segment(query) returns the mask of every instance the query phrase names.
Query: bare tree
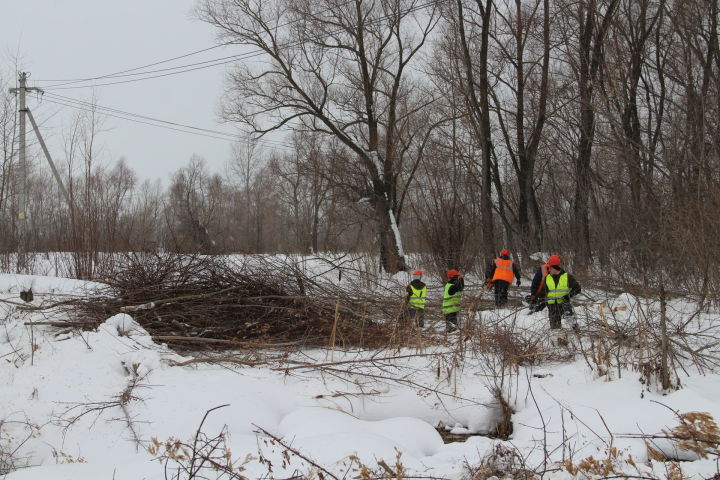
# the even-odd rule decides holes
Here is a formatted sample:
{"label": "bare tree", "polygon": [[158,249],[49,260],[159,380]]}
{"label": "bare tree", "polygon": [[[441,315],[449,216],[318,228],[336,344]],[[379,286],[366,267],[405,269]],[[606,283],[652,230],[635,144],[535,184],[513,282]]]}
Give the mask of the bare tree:
{"label": "bare tree", "polygon": [[174,175],[169,194],[169,202],[167,216],[171,231],[174,235],[174,248],[180,251],[211,253],[215,250],[215,242],[211,239],[209,229],[216,216],[221,196],[222,182],[218,175],[211,176],[206,172],[205,159],[193,154],[187,166],[177,171]]}
{"label": "bare tree", "polygon": [[[457,0],[453,21],[456,25],[458,37],[461,45],[461,56],[464,67],[463,78],[464,89],[466,93],[470,120],[481,148],[482,192],[481,208],[483,222],[482,239],[482,251],[485,258],[491,258],[496,249],[495,229],[493,219],[492,188],[493,167],[492,160],[493,147],[490,112],[490,91],[488,61],[491,28],[495,7],[492,0],[474,0],[475,9],[468,9],[467,16],[464,0]],[[471,52],[473,50],[471,40],[475,36],[479,43],[477,51],[479,52],[477,60]]]}
{"label": "bare tree", "polygon": [[578,59],[576,68],[579,97],[579,140],[575,168],[576,184],[573,208],[573,222],[574,236],[577,243],[576,250],[576,257],[579,266],[587,265],[592,257],[590,231],[590,196],[592,189],[592,152],[595,133],[596,88],[602,74],[604,43],[619,0],[609,0],[604,6],[602,0],[582,0],[577,4],[578,36]]}
{"label": "bare tree", "polygon": [[225,117],[248,124],[258,133],[263,134],[284,127],[321,132],[334,136],[353,154],[346,161],[360,164],[367,180],[357,187],[372,205],[377,226],[382,264],[387,271],[396,272],[405,268],[399,229],[398,162],[402,121],[428,101],[421,98],[419,106],[410,103],[407,73],[437,22],[434,5],[415,0],[348,1],[332,0],[311,1],[205,0],[200,10],[201,18],[219,29],[223,39],[260,49],[268,62],[253,71],[245,66],[238,67],[231,76],[230,96],[225,106]]}
{"label": "bare tree", "polygon": [[68,190],[71,207],[69,211],[70,229],[68,233],[73,261],[73,274],[78,278],[88,279],[93,278],[99,260],[100,242],[100,213],[96,194],[103,186],[99,180],[103,167],[97,142],[102,129],[103,120],[94,107],[79,113],[74,118],[69,130],[64,136],[66,162],[68,174]]}
{"label": "bare tree", "polygon": [[[654,45],[653,41],[661,34],[665,0],[622,0],[618,6],[616,18],[611,26],[605,46],[604,62],[607,71],[600,85],[599,95],[602,107],[599,112],[602,118],[608,125],[602,143],[610,145],[619,162],[609,159],[610,169],[627,173],[625,181],[610,185],[602,195],[611,195],[616,200],[623,217],[636,219],[618,235],[618,227],[626,223],[611,215],[616,227],[607,226],[615,235],[625,238],[632,244],[631,257],[640,271],[646,271],[657,257],[654,233],[660,226],[656,209],[662,202],[656,176],[656,158],[666,104],[665,94],[658,94],[664,84],[662,59],[659,63],[653,53],[661,58],[667,56],[667,49],[661,44]],[[595,239],[598,245],[607,244],[607,241]],[[605,131],[600,131],[601,138]]]}
{"label": "bare tree", "polygon": [[111,169],[102,172],[101,183],[96,193],[98,197],[100,216],[100,226],[101,246],[102,250],[107,252],[130,249],[130,237],[133,232],[129,229],[123,229],[123,223],[137,180],[135,172],[129,167],[122,157]]}
{"label": "bare tree", "polygon": [[451,268],[459,268],[469,270],[476,266],[477,257],[478,235],[483,226],[480,209],[482,193],[468,175],[468,171],[474,168],[474,140],[461,137],[467,133],[456,127],[459,122],[453,121],[448,127],[437,130],[429,144],[425,161],[422,163],[413,194],[411,205],[418,224],[417,236],[422,239],[421,251],[429,252],[437,272],[443,272]]}
{"label": "bare tree", "polygon": [[133,189],[129,210],[122,221],[121,229],[128,232],[127,249],[133,251],[154,251],[162,245],[164,233],[162,218],[162,189],[159,180],[154,181],[146,180]]}
{"label": "bare tree", "polygon": [[540,209],[535,191],[535,171],[538,153],[547,116],[547,103],[549,92],[550,50],[550,9],[549,0],[537,0],[528,3],[515,0],[506,2],[498,10],[498,32],[492,35],[496,41],[500,66],[497,71],[492,72],[495,86],[491,91],[500,131],[517,180],[517,206],[515,218],[518,226],[522,245],[532,246],[537,251],[543,246],[543,225]]}
{"label": "bare tree", "polygon": [[[0,237],[3,241],[0,245],[3,251],[10,251],[14,244],[14,217],[10,211],[12,204],[12,175],[16,154],[16,132],[17,128],[16,105],[14,95],[9,94],[8,84],[0,77],[0,146],[1,150],[0,165],[0,213],[6,218],[11,218],[13,221],[0,223]],[[10,263],[7,257],[5,267],[9,267]]]}
{"label": "bare tree", "polygon": [[267,246],[264,241],[264,229],[269,215],[267,201],[273,194],[273,183],[267,172],[267,161],[257,142],[248,138],[233,146],[233,155],[228,166],[229,176],[234,182],[238,190],[235,192],[234,201],[236,207],[233,213],[237,218],[238,239],[244,250],[257,253],[266,251]]}
{"label": "bare tree", "polygon": [[[319,135],[298,134],[293,136],[296,152],[276,157],[270,161],[271,170],[279,179],[278,185],[281,201],[289,211],[291,220],[289,223],[294,234],[296,244],[304,252],[319,252],[321,215],[331,197],[332,182],[330,178],[336,171],[333,164],[335,156],[323,152],[324,143]],[[323,223],[329,223],[327,217]]]}

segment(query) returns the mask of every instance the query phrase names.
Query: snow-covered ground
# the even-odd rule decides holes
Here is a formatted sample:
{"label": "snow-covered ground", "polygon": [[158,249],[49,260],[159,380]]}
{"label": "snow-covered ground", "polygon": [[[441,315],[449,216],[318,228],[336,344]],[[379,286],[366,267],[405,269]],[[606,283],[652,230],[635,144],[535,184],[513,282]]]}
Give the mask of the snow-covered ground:
{"label": "snow-covered ground", "polygon": [[[679,390],[660,391],[658,386],[640,382],[644,373],[628,366],[598,374],[595,346],[567,331],[568,346],[559,346],[547,332],[544,312],[531,316],[511,310],[483,311],[471,320],[478,325],[508,325],[525,338],[538,339],[538,358],[552,358],[510,367],[495,355],[474,348],[477,339],[426,331],[434,341],[414,349],[374,351],[307,350],[286,355],[267,351],[261,358],[237,351],[224,363],[195,362],[157,343],[127,314],[113,316],[94,331],[68,331],[27,323],[47,320],[47,313],[22,310],[13,303],[0,303],[0,468],[15,467],[6,480],[51,478],[57,480],[190,478],[188,473],[175,474],[193,464],[192,451],[174,450],[175,441],[197,446],[206,456],[233,461],[236,474],[249,478],[287,478],[299,474],[338,478],[362,476],[364,467],[390,477],[460,478],[482,462],[504,462],[499,452],[514,452],[514,463],[556,478],[570,478],[561,462],[577,465],[585,458],[606,459],[609,455],[630,472],[629,459],[646,476],[668,477],[667,465],[648,459],[646,443],[638,435],[659,433],[678,424],[676,412],[707,412],[720,420],[720,375],[687,364]],[[88,295],[96,285],[65,279],[0,275],[0,300],[19,303],[18,288],[31,284],[38,295],[34,305],[67,295]],[[455,433],[486,433],[495,426],[500,409],[491,392],[499,387],[513,409],[513,433],[507,442],[477,435],[458,442],[445,444],[435,427],[442,424]],[[608,312],[608,322],[630,322],[637,313],[637,300],[626,294],[603,304],[589,302],[580,316]],[[718,472],[714,458],[681,463],[683,473],[703,478]],[[694,311],[690,302],[678,300],[667,310],[680,319]],[[707,311],[695,317],[698,327],[718,323],[719,313]],[[198,478],[235,478],[206,464]]]}

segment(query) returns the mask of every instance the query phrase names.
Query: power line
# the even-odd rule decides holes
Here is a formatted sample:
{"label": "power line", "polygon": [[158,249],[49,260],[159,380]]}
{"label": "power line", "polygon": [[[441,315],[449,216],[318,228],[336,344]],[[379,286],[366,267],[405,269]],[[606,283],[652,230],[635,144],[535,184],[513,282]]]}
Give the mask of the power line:
{"label": "power line", "polygon": [[[65,82],[49,86],[47,87],[57,87],[71,84],[88,82],[105,78],[128,76],[123,74],[166,63],[208,51],[235,43],[236,42],[230,41],[221,44],[205,48],[167,59],[155,62],[137,67],[99,76],[77,79],[40,79],[35,81],[44,82]],[[313,15],[318,15],[346,5],[355,0],[348,0],[337,6],[332,7],[316,13]],[[283,28],[299,21],[297,20],[292,20],[278,26],[277,28]],[[236,56],[224,57],[220,59],[214,59],[203,62],[190,65],[197,65],[201,63],[208,63]],[[184,68],[182,66],[168,68],[157,71],[168,70],[174,68]],[[153,73],[151,72],[141,72],[135,73],[132,75],[141,75],[145,73]]]}
{"label": "power line", "polygon": [[[233,138],[217,136],[196,132],[189,131],[178,128],[169,127],[152,123],[125,117],[118,115],[103,112],[102,114],[109,117],[116,118],[137,123],[163,128],[180,132],[193,134],[195,135],[227,141],[233,141]],[[46,99],[45,101],[52,104],[59,105],[83,111],[92,112],[94,111],[92,109],[83,107],[79,105],[54,100]]]}
{"label": "power line", "polygon": [[163,120],[143,115],[103,106],[82,100],[73,98],[51,93],[46,94],[57,101],[70,102],[84,107],[85,108],[107,111],[112,113],[130,116],[171,125],[176,126],[183,127],[208,133],[217,134],[235,137],[236,135],[231,133],[214,130],[198,127],[186,125],[175,122]]}
{"label": "power line", "polygon": [[57,86],[96,80],[116,76],[125,76],[123,74],[166,63],[201,53],[228,45],[234,42],[226,42],[221,44],[220,44],[194,51],[182,55],[144,65],[130,69],[120,71],[104,75],[92,77],[76,79],[38,79],[37,82],[66,82],[54,85]]}
{"label": "power line", "polygon": [[188,72],[227,64],[238,60],[242,60],[256,56],[262,55],[263,51],[246,56],[236,56],[231,59],[192,68],[186,68],[190,65],[187,65],[176,67],[177,70],[185,67],[185,69],[163,74],[134,79],[88,85],[55,87],[57,86],[42,87],[43,90],[61,90],[76,89],[93,88],[112,85],[130,83],[175,75]]}
{"label": "power line", "polygon": [[[88,112],[97,112],[98,109],[102,115],[141,124],[153,126],[166,129],[230,142],[249,143],[237,134],[236,134],[168,121],[156,118],[101,106],[80,100],[53,94],[46,94],[51,97],[43,100],[50,103]],[[267,144],[268,146],[290,150],[295,150],[291,145],[276,141],[262,139],[256,141],[260,144]]]}
{"label": "power line", "polygon": [[[60,86],[60,84],[43,87],[44,90],[63,90],[68,89],[91,88],[120,84],[131,83],[185,73],[197,70],[223,65],[237,61],[257,57],[266,53],[261,50],[233,56],[216,58],[211,60],[162,69],[155,71],[177,70],[166,73],[139,78],[90,85],[68,86]],[[428,7],[436,3],[436,0],[432,0],[423,4],[415,6],[405,10],[404,14],[411,13]],[[289,48],[301,45],[305,41],[295,41],[279,46],[283,48]],[[385,15],[370,22],[366,25],[371,25],[390,18],[393,15]],[[139,72],[131,75],[146,75],[154,72],[150,71],[148,72]],[[119,78],[125,75],[119,75],[115,77],[110,77],[110,75],[96,78]],[[329,34],[342,32],[344,29],[337,29]],[[286,26],[297,21],[288,22],[281,26]],[[135,70],[142,68],[138,66]]]}
{"label": "power line", "polygon": [[[123,116],[138,118],[150,122],[156,122],[163,125],[155,125],[161,128],[166,128],[179,129],[177,127],[192,130],[186,133],[198,133],[202,135],[209,135],[215,138],[220,138],[235,142],[249,143],[238,134],[189,125],[125,111],[92,103],[85,101],[55,94],[47,94],[57,98],[54,100],[47,100],[54,103],[67,102],[79,105],[76,107],[73,105],[66,105],[75,108],[80,108],[91,112],[99,109],[101,114],[111,116],[119,115],[123,117],[117,117],[130,121],[134,121],[134,118],[125,118]],[[257,139],[256,143],[265,144],[268,146],[294,150],[294,146],[283,142],[266,139]],[[168,124],[171,127],[163,127]]]}
{"label": "power line", "polygon": [[[187,67],[207,64],[228,59],[234,60],[246,54],[238,54],[199,62],[188,64],[172,67],[133,73],[126,73],[97,77],[91,80],[106,78],[117,78],[130,77],[150,74],[170,71]],[[48,88],[55,88],[64,85],[82,82],[84,80],[79,80],[76,82],[68,82],[65,84],[58,84],[49,86]]]}

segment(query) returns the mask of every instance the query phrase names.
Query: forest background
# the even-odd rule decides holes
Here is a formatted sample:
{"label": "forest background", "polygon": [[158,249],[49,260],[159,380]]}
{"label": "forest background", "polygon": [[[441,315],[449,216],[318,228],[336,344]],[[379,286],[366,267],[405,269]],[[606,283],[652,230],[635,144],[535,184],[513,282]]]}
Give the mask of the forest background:
{"label": "forest background", "polygon": [[[720,49],[718,45],[718,4],[712,0],[505,0],[420,1],[414,0],[270,2],[207,0],[199,4],[196,15],[218,28],[219,40],[252,46],[265,62],[232,67],[223,99],[223,118],[248,128],[248,137],[238,142],[224,174],[210,174],[202,158],[178,159],[186,164],[171,174],[166,187],[139,178],[121,159],[111,164],[100,160],[96,147],[103,134],[103,111],[88,103],[63,135],[64,151],[54,153],[71,198],[71,208],[64,200],[35,142],[28,147],[33,166],[27,180],[29,219],[19,221],[17,97],[7,91],[16,79],[3,77],[0,110],[0,248],[3,269],[31,270],[32,256],[21,266],[13,252],[73,251],[70,274],[88,280],[112,270],[114,257],[106,252],[167,251],[213,254],[254,253],[366,252],[379,255],[378,267],[392,273],[409,267],[404,255],[414,251],[439,273],[450,267],[476,272],[503,247],[511,249],[527,268],[530,252],[556,252],[578,273],[651,287],[687,288],[704,296],[718,288],[720,241],[720,134]],[[267,151],[256,136],[277,130],[286,132],[291,149]]]}

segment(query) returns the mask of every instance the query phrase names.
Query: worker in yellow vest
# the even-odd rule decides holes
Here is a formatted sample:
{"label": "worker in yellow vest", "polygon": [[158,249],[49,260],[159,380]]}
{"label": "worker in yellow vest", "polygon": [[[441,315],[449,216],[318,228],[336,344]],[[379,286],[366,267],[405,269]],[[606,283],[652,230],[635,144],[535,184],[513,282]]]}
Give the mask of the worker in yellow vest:
{"label": "worker in yellow vest", "polygon": [[464,288],[464,281],[463,277],[455,268],[447,272],[448,279],[444,287],[444,293],[442,307],[442,311],[445,317],[446,327],[446,332],[452,332],[457,330],[458,324],[457,316],[461,308],[461,302],[462,292]]}
{"label": "worker in yellow vest", "polygon": [[407,318],[416,326],[420,328],[424,328],[424,314],[427,296],[427,289],[426,285],[422,280],[423,271],[418,270],[412,271],[412,282],[406,287],[407,297]]}
{"label": "worker in yellow vest", "polygon": [[511,260],[509,250],[504,249],[500,251],[499,257],[493,260],[489,265],[486,271],[486,285],[494,287],[496,307],[501,307],[507,304],[508,298],[508,288],[515,279],[517,286],[521,285],[520,271],[516,263]]}
{"label": "worker in yellow vest", "polygon": [[544,305],[547,305],[549,314],[550,329],[560,329],[563,315],[574,319],[570,299],[581,292],[581,287],[575,278],[563,269],[561,265],[561,261],[559,255],[551,255],[546,265],[548,274],[545,278],[543,286],[540,295],[542,303],[537,307],[540,311]]}

